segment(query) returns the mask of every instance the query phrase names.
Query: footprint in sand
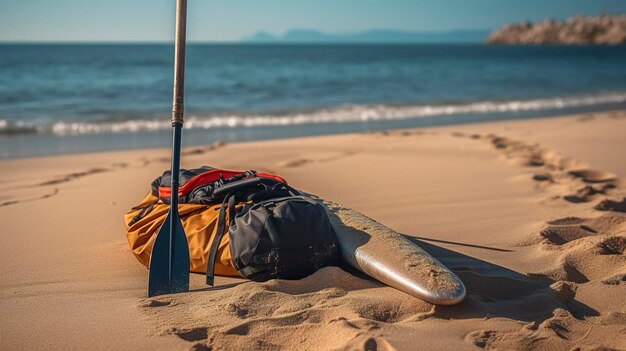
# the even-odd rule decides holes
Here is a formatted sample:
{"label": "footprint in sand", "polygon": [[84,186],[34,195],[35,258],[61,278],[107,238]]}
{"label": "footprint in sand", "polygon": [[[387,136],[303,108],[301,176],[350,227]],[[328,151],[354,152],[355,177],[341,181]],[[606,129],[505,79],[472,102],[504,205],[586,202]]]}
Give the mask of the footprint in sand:
{"label": "footprint in sand", "polygon": [[579,170],[570,170],[568,173],[573,176],[580,178],[584,181],[588,183],[603,183],[613,181],[617,179],[617,175],[613,173],[589,169],[581,169]]}
{"label": "footprint in sand", "polygon": [[526,142],[492,134],[488,134],[483,139],[489,140],[494,147],[502,152],[507,158],[519,161],[520,165],[537,169],[531,178],[537,182],[541,182],[547,185],[557,183],[557,179],[561,179],[563,170],[576,166],[578,162],[572,159],[563,157],[555,151],[541,148],[539,144]]}
{"label": "footprint in sand", "polygon": [[[493,330],[476,330],[466,335],[465,341],[483,349],[508,350],[616,350],[616,348],[597,346],[598,341],[606,340],[607,335],[617,336],[622,335],[626,324],[626,315],[622,312],[614,312],[604,315],[583,319],[577,318],[563,308],[557,308],[552,311],[552,316],[542,321],[534,321],[524,324],[516,330],[499,331]],[[620,337],[610,338],[611,343],[620,345]],[[594,326],[603,326],[595,329]]]}
{"label": "footprint in sand", "polygon": [[609,235],[618,233],[626,228],[626,216],[618,215],[611,215],[609,214],[594,218],[567,217],[546,222],[547,226],[538,233],[539,239],[545,243],[561,246],[579,239],[591,236],[600,235]]}
{"label": "footprint in sand", "polygon": [[218,140],[207,146],[203,147],[198,147],[194,148],[186,149],[181,152],[181,154],[185,156],[200,155],[204,154],[208,152],[216,150],[226,145],[223,141],[219,140]]}
{"label": "footprint in sand", "polygon": [[90,175],[111,171],[106,168],[93,168],[86,171],[70,173],[51,180],[45,181],[37,185],[42,186],[54,185],[67,182]]}
{"label": "footprint in sand", "polygon": [[315,163],[323,163],[332,161],[350,156],[355,154],[355,152],[349,151],[347,152],[340,152],[342,153],[331,152],[324,154],[316,155],[312,157],[292,160],[283,161],[278,163],[277,166],[281,167],[290,168],[300,167],[308,164]]}
{"label": "footprint in sand", "polygon": [[547,172],[541,172],[539,173],[535,173],[532,178],[533,180],[541,182],[547,182],[552,183],[555,181],[553,175]]}
{"label": "footprint in sand", "polygon": [[595,207],[596,210],[605,211],[612,211],[626,213],[626,198],[624,198],[620,201],[615,201],[610,199],[606,199],[601,202],[597,205]]}
{"label": "footprint in sand", "polygon": [[519,350],[530,350],[551,349],[566,350],[570,349],[571,343],[572,335],[584,335],[586,326],[583,321],[579,321],[575,318],[565,309],[558,308],[553,311],[552,317],[546,319],[540,323],[536,322],[531,322],[523,325],[519,330],[513,331],[478,330],[470,333],[465,337],[465,341],[478,347],[486,349]]}
{"label": "footprint in sand", "polygon": [[[181,151],[181,156],[195,156],[202,155],[207,153],[219,149],[227,144],[219,140],[207,146],[201,147],[187,148]],[[143,166],[145,166],[153,162],[163,163],[167,163],[171,162],[171,156],[166,156],[164,157],[159,157],[152,159],[148,159],[142,158]]]}
{"label": "footprint in sand", "polygon": [[107,172],[111,172],[115,169],[122,169],[128,167],[128,164],[123,162],[111,163],[111,168],[95,167],[84,171],[80,171],[56,176],[48,177],[48,176],[34,178],[36,179],[46,179],[42,181],[31,179],[21,180],[18,182],[13,181],[7,182],[9,187],[5,189],[0,189],[5,194],[0,200],[0,207],[49,198],[59,194],[59,187],[50,188],[50,186],[57,185],[73,181],[84,177]]}
{"label": "footprint in sand", "polygon": [[626,236],[613,236],[606,239],[599,243],[598,242],[598,247],[601,249],[600,254],[611,255],[626,255]]}
{"label": "footprint in sand", "polygon": [[549,243],[555,245],[563,245],[572,241],[580,239],[589,236],[597,234],[597,231],[590,227],[583,224],[579,224],[575,225],[563,225],[565,226],[552,225],[544,229],[540,232],[540,236],[545,239]]}
{"label": "footprint in sand", "polygon": [[313,160],[305,159],[296,159],[298,160],[293,160],[281,162],[280,163],[276,165],[280,167],[290,168],[299,167],[305,165],[309,163],[314,162]]}
{"label": "footprint in sand", "polygon": [[563,198],[567,201],[574,203],[581,203],[593,201],[603,195],[607,195],[611,190],[616,188],[616,185],[612,183],[604,183],[606,184],[592,185],[586,185],[582,187],[577,189],[575,193],[569,195],[565,195]]}
{"label": "footprint in sand", "polygon": [[[579,178],[584,184],[572,193],[560,192],[550,197],[554,199],[561,198],[572,203],[585,203],[594,201],[619,189],[626,187],[626,180],[619,178],[615,173],[585,168],[580,168],[580,163],[575,160],[563,157],[554,151],[540,148],[539,144],[533,144],[496,135],[490,134],[482,138],[490,141],[496,149],[501,150],[508,158],[521,159],[524,166],[539,168],[533,174],[532,179],[546,186],[551,186],[556,183],[567,186],[580,185],[574,181]],[[549,228],[544,231],[544,237],[556,244],[561,244],[579,238],[593,234],[586,233],[584,228],[560,228],[556,230]],[[595,209],[603,211],[626,212],[626,197],[621,200],[605,199],[596,205]]]}
{"label": "footprint in sand", "polygon": [[619,285],[623,282],[626,282],[626,273],[620,273],[605,279],[601,281],[603,284],[610,285]]}
{"label": "footprint in sand", "polygon": [[539,248],[543,250],[555,250],[554,262],[546,267],[545,271],[535,275],[544,275],[553,279],[579,283],[609,279],[623,273],[626,266],[626,215],[619,213],[607,213],[601,216],[594,218],[567,217],[547,222],[546,227],[527,241],[526,245],[540,244]]}
{"label": "footprint in sand", "polygon": [[198,328],[194,328],[186,330],[179,330],[174,328],[164,333],[166,334],[172,334],[186,341],[197,341],[204,340],[208,338],[208,328],[200,327]]}
{"label": "footprint in sand", "polygon": [[140,307],[144,308],[161,307],[173,305],[172,301],[167,299],[163,299],[153,298],[154,299],[150,299],[145,302],[140,304]]}
{"label": "footprint in sand", "polygon": [[[432,135],[437,135],[437,132],[428,130],[407,130],[403,129],[399,130],[391,130],[371,131],[365,132],[361,134],[370,135],[380,137],[399,136],[401,137],[418,136],[427,134]],[[455,135],[460,137],[462,133],[458,133]]]}
{"label": "footprint in sand", "polygon": [[7,200],[2,202],[0,202],[0,207],[11,205],[19,204],[20,203],[27,202],[44,199],[52,197],[58,194],[59,193],[59,189],[55,187],[52,191],[45,193],[44,194],[31,197],[16,199]]}

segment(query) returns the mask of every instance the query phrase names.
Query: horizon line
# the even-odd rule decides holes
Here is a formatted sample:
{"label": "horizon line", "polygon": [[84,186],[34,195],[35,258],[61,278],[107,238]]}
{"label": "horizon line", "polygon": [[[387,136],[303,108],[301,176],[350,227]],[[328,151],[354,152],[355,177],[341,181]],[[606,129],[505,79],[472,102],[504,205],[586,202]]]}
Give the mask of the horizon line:
{"label": "horizon line", "polygon": [[[271,32],[264,29],[259,29],[252,33],[236,39],[186,40],[190,44],[248,44],[252,43],[267,44],[328,44],[412,44],[427,43],[438,44],[471,43],[467,41],[457,40],[430,41],[418,40],[386,40],[382,41],[376,40],[333,40],[332,37],[336,37],[364,34],[375,32],[395,32],[405,34],[419,34],[442,35],[458,32],[482,32],[493,31],[493,28],[456,28],[444,30],[411,30],[388,28],[374,28],[357,31],[333,32],[329,32],[313,28],[291,28],[280,33]],[[76,39],[53,39],[49,40],[41,39],[0,39],[0,44],[166,44],[173,43],[173,39],[169,40],[155,39],[141,39],[137,40],[133,39],[94,39],[88,40]],[[327,39],[313,40],[293,40],[281,38],[292,31],[309,31],[324,35],[331,37]],[[261,33],[271,35],[274,39],[264,40],[255,40],[253,37]]]}
{"label": "horizon line", "polygon": [[[237,41],[229,40],[198,41],[198,40],[187,41],[188,45],[200,44],[203,45],[316,45],[320,44],[329,45],[369,45],[373,44],[380,45],[384,44],[399,45],[428,44],[429,45],[448,44],[471,45],[481,45],[486,43],[479,41],[474,42],[462,41],[442,41],[438,42],[424,41],[300,41],[280,40],[272,41],[252,40],[242,39]],[[34,40],[0,40],[0,45],[69,45],[73,44],[92,45],[105,45],[109,44],[122,45],[174,45],[174,41],[148,40],[117,40],[113,41],[103,40],[94,40],[90,41],[76,40],[62,41],[52,40],[48,41]]]}

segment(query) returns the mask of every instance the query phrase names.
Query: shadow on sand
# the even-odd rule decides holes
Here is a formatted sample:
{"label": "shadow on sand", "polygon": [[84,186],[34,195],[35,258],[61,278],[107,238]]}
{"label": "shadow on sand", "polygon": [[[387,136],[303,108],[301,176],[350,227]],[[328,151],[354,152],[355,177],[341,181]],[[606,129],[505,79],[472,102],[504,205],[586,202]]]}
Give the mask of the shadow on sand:
{"label": "shadow on sand", "polygon": [[[463,302],[454,306],[438,306],[436,317],[447,319],[486,318],[502,317],[527,322],[540,322],[550,317],[556,308],[562,308],[568,310],[577,319],[600,315],[597,311],[575,299],[575,293],[567,283],[558,283],[546,276],[540,275],[528,276],[498,265],[494,264],[426,242],[425,240],[438,241],[425,238],[419,239],[415,237],[405,236],[452,270],[460,277],[466,286],[467,296]],[[506,252],[514,252],[510,250],[453,242],[445,243]]]}

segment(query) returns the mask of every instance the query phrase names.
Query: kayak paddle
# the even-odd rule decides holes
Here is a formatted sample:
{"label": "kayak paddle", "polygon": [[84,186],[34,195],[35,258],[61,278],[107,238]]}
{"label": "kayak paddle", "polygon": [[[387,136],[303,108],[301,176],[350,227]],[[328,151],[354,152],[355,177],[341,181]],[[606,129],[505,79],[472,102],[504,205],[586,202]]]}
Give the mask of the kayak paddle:
{"label": "kayak paddle", "polygon": [[176,26],[174,76],[172,121],[173,133],[173,138],[171,172],[171,196],[169,213],[156,236],[152,249],[149,266],[148,289],[148,297],[165,294],[184,292],[189,291],[189,279],[190,261],[188,243],[180,219],[178,209],[178,195],[181,141],[181,130],[183,125],[184,103],[184,76],[186,33],[186,20],[187,0],[177,0],[176,9]]}

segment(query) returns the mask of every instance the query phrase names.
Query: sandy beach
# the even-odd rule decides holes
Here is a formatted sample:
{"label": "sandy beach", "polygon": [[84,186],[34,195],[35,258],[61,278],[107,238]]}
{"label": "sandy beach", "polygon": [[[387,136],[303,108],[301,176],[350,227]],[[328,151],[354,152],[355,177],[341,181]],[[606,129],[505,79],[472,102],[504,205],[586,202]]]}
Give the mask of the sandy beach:
{"label": "sandy beach", "polygon": [[147,271],[129,252],[122,215],[145,196],[151,181],[169,167],[170,149],[157,149],[81,154],[0,161],[0,349],[7,350],[58,349],[125,350],[475,350],[481,348],[499,350],[626,350],[626,110],[550,118],[429,128],[229,144],[215,143],[183,150],[183,167],[213,166],[230,169],[253,169],[283,175],[293,186],[353,208],[406,235],[458,274],[468,288],[467,299],[457,306],[435,306],[356,274],[331,266],[299,281],[248,282],[241,279],[217,277],[217,287],[207,289],[202,275],[192,275],[191,293],[146,298]]}

